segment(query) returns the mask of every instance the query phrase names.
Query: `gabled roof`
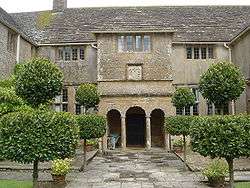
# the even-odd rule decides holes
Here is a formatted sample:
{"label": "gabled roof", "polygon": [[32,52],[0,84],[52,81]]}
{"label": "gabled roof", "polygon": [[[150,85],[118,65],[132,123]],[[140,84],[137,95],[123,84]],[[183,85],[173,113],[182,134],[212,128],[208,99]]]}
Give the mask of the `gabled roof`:
{"label": "gabled roof", "polygon": [[26,40],[34,44],[35,42],[27,36],[16,22],[11,15],[6,12],[5,10],[0,7],[0,22],[7,27],[14,31],[18,33]]}
{"label": "gabled roof", "polygon": [[51,19],[49,24],[45,27],[41,28],[38,24],[39,20],[44,15],[49,15],[45,12],[32,12],[11,14],[15,20],[25,32],[26,34],[37,42],[43,44],[73,42],[91,42],[96,40],[93,33],[100,31],[114,32],[115,31],[145,31],[172,30],[176,31],[174,34],[174,42],[229,42],[233,37],[247,26],[250,25],[250,6],[185,6],[181,7],[169,6],[158,6],[154,7],[117,7],[95,8],[73,8],[67,9],[62,12],[54,13],[51,12]]}
{"label": "gabled roof", "polygon": [[231,41],[229,45],[233,45],[235,43],[243,36],[250,31],[250,25],[245,28],[234,37]]}

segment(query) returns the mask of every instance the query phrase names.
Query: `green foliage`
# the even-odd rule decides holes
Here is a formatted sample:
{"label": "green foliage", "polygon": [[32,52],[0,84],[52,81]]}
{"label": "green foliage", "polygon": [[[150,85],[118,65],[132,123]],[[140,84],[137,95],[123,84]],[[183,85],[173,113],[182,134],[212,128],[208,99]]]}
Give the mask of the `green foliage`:
{"label": "green foliage", "polygon": [[97,86],[94,84],[81,84],[77,90],[76,95],[76,101],[81,105],[82,105],[87,108],[95,107],[95,105],[97,105],[99,103],[100,99],[97,89]]}
{"label": "green foliage", "polygon": [[167,117],[165,120],[165,129],[172,135],[185,135],[185,136],[189,135],[190,131],[190,128],[192,124],[192,122],[195,117],[193,116],[182,116],[181,115],[177,116]]}
{"label": "green foliage", "polygon": [[71,165],[71,160],[70,160],[66,158],[67,159],[57,159],[53,161],[52,162],[52,174],[55,175],[67,175],[69,173]]}
{"label": "green foliage", "polygon": [[229,171],[228,164],[221,160],[216,160],[212,161],[203,171],[202,174],[206,177],[210,178],[225,177],[228,175]]}
{"label": "green foliage", "polygon": [[213,65],[209,68],[207,72],[202,75],[200,80],[199,87],[203,97],[214,103],[215,105],[220,106],[226,104],[230,101],[235,100],[239,97],[244,90],[245,88],[245,79],[239,69],[234,65],[230,63],[225,62],[221,62]]}
{"label": "green foliage", "polygon": [[8,79],[2,80],[0,80],[0,88],[10,88],[14,87],[15,83],[15,78],[16,77],[12,76]]}
{"label": "green foliage", "polygon": [[39,14],[37,18],[37,26],[39,29],[43,29],[49,26],[50,26],[50,25],[52,22],[54,18],[53,13],[50,11],[44,11],[40,13]]}
{"label": "green foliage", "polygon": [[213,158],[219,157],[220,158],[231,159],[238,158],[242,156],[250,156],[250,116],[245,116],[215,116],[203,117],[195,118],[192,125],[191,130],[191,141],[192,147],[194,151],[199,153],[204,156],[209,156]]}
{"label": "green foliage", "polygon": [[31,105],[36,107],[42,104],[48,103],[51,100],[57,95],[59,95],[62,89],[63,85],[63,74],[56,65],[52,63],[49,60],[37,58],[39,59],[33,59],[23,64],[23,66],[18,70],[18,74],[16,76],[16,83],[15,90],[17,95],[21,97]]}
{"label": "green foliage", "polygon": [[56,113],[51,111],[33,110],[26,110],[7,114],[1,117],[0,122],[0,155],[3,158],[21,163],[31,163],[35,161],[47,161],[60,158],[65,158],[70,157],[74,155],[78,140],[78,133],[79,129],[76,125],[76,122],[73,116],[67,113]]}
{"label": "green foliage", "polygon": [[187,106],[193,106],[195,103],[195,96],[192,91],[188,88],[177,88],[173,96],[172,97],[172,102],[175,107],[179,108],[183,108]]}
{"label": "green foliage", "polygon": [[23,100],[14,93],[16,92],[12,89],[7,87],[6,88],[0,87],[0,117],[5,114],[16,111],[20,110],[22,108],[29,108],[26,106],[24,106],[25,104]]}
{"label": "green foliage", "polygon": [[95,115],[81,115],[76,117],[78,125],[80,129],[80,138],[83,139],[88,139],[99,138],[103,136],[105,134],[106,130],[106,119],[103,117]]}
{"label": "green foliage", "polygon": [[235,188],[249,188],[250,186],[250,182],[239,182],[241,183],[236,183]]}
{"label": "green foliage", "polygon": [[179,139],[177,139],[173,141],[173,146],[176,147],[183,147],[184,145],[183,140]]}

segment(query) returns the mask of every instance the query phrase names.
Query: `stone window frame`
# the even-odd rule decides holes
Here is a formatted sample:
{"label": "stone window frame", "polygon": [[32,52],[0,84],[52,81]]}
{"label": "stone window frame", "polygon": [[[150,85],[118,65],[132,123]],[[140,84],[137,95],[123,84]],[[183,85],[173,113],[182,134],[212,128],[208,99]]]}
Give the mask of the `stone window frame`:
{"label": "stone window frame", "polygon": [[[187,44],[186,47],[186,59],[191,60],[207,60],[216,59],[215,49],[215,45],[211,44],[199,44],[201,45],[195,44]],[[205,54],[204,53],[203,49],[206,49]],[[198,48],[198,52],[197,54],[197,50]]]}
{"label": "stone window frame", "polygon": [[[79,45],[75,46],[61,46],[56,48],[56,60],[58,61],[69,62],[73,61],[74,62],[84,61],[86,59],[85,54],[86,56],[86,46],[80,45],[82,46],[78,46]],[[68,49],[69,59],[66,59],[67,51]],[[75,54],[74,50],[76,50],[77,56],[75,56]],[[76,57],[78,58],[73,58]]]}
{"label": "stone window frame", "polygon": [[[54,102],[54,109],[59,112],[68,112],[68,88],[66,87],[64,88],[63,89],[60,95],[56,96]],[[58,107],[60,108],[57,108]],[[58,109],[60,110],[57,110]]]}
{"label": "stone window frame", "polygon": [[[130,33],[128,34],[119,34],[117,37],[117,49],[118,53],[151,53],[152,49],[152,35],[144,33]],[[128,37],[132,37],[132,41],[133,45],[132,49],[128,50],[127,47],[127,39]],[[148,37],[149,39],[149,45],[148,49],[150,50],[145,50],[145,37]],[[136,48],[137,44],[136,41],[137,43],[136,37],[140,37],[141,38],[140,42],[141,46],[142,47],[138,49]]]}
{"label": "stone window frame", "polygon": [[7,50],[8,52],[16,54],[17,46],[17,33],[16,33],[13,31],[9,29],[8,31],[7,42]]}

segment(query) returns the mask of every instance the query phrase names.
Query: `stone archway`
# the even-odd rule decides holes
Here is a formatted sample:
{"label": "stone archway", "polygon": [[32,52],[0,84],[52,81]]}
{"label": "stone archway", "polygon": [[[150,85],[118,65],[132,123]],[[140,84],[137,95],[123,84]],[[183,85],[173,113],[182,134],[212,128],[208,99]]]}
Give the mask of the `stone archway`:
{"label": "stone archway", "polygon": [[126,113],[126,145],[132,147],[144,147],[146,143],[146,114],[144,110],[140,107],[132,107],[128,109]]}
{"label": "stone archway", "polygon": [[[121,137],[121,115],[119,111],[114,109],[110,110],[107,114],[107,118],[108,130],[107,129],[108,136],[112,134],[119,135],[119,137]],[[116,146],[121,146],[121,139],[119,139],[119,140]]]}
{"label": "stone archway", "polygon": [[151,141],[152,139],[151,143],[153,147],[164,147],[165,143],[165,139],[164,122],[165,113],[160,109],[156,109],[151,112]]}

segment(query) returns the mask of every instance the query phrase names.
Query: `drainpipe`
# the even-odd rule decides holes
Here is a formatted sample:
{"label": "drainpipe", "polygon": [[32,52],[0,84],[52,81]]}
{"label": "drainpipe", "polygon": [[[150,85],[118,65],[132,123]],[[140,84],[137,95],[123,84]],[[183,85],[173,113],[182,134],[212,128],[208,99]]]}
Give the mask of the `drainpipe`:
{"label": "drainpipe", "polygon": [[[229,53],[229,62],[232,63],[233,63],[232,60],[232,51],[230,47],[225,43],[224,42],[224,47],[228,49]],[[231,105],[232,115],[235,115],[235,101],[233,101],[235,100],[231,101]]]}
{"label": "drainpipe", "polygon": [[20,40],[21,38],[19,34],[17,38],[17,42],[16,55],[16,63],[18,64],[20,61]]}

